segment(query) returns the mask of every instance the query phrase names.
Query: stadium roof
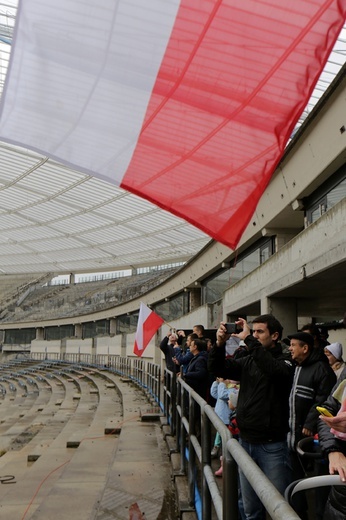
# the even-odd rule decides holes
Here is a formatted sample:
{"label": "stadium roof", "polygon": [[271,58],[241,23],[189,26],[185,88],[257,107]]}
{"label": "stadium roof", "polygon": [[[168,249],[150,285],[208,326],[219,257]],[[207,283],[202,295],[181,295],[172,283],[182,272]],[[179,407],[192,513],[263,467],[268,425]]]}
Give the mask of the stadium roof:
{"label": "stadium roof", "polygon": [[[37,153],[0,142],[0,276],[8,275],[83,272],[114,270],[140,266],[164,264],[186,260],[194,256],[211,238],[186,222],[160,209],[149,202],[96,178],[73,170]],[[346,28],[344,28],[299,123],[309,114],[345,62],[346,42]],[[0,92],[3,87],[9,60],[17,1],[0,2]]]}

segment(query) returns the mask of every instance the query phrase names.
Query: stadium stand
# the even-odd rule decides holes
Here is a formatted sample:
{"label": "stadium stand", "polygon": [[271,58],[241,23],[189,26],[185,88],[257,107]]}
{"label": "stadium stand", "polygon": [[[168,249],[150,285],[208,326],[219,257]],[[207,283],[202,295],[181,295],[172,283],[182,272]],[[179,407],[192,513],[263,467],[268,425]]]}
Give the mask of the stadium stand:
{"label": "stadium stand", "polygon": [[129,510],[137,504],[140,509],[146,511],[146,518],[159,518],[160,512],[164,511],[162,518],[171,518],[165,498],[172,494],[169,464],[163,442],[158,433],[160,423],[141,421],[141,409],[147,409],[149,402],[147,396],[130,384],[130,380],[120,377],[114,371],[77,364],[61,362],[25,360],[19,362],[14,360],[2,365],[2,386],[5,390],[0,401],[1,421],[0,427],[1,439],[0,476],[0,517],[16,519],[59,518],[67,520],[71,518],[128,518]]}
{"label": "stadium stand", "polygon": [[[39,283],[36,279],[29,292],[25,286],[23,293],[18,288],[18,293],[7,302],[3,302],[0,318],[2,323],[11,322],[17,322],[23,320],[37,320],[69,317],[107,309],[136,298],[159,285],[175,273],[178,268],[172,268],[120,278],[110,281],[109,280],[65,285],[43,285],[46,279]],[[16,305],[13,304],[16,299]]]}

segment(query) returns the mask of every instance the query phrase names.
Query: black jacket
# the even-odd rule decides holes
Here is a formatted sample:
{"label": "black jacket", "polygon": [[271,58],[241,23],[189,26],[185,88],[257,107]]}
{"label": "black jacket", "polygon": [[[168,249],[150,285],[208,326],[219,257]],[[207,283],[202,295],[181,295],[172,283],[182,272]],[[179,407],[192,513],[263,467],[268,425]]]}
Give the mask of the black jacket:
{"label": "black jacket", "polygon": [[225,348],[214,346],[209,355],[209,368],[216,376],[240,381],[240,387],[237,408],[237,421],[241,438],[251,443],[265,443],[285,440],[288,432],[289,398],[294,372],[294,367],[290,355],[284,354],[280,344],[266,350],[253,336],[249,336],[244,340],[249,350],[249,355],[238,359],[225,358]]}
{"label": "black jacket", "polygon": [[196,355],[192,358],[183,377],[187,384],[200,395],[203,399],[207,399],[207,393],[209,389],[208,367],[208,354],[205,350]]}
{"label": "black jacket", "polygon": [[[344,520],[346,517],[346,486],[332,486],[325,510],[324,518],[330,520]],[[318,429],[319,441],[323,452],[326,457],[331,452],[335,451],[343,453],[346,457],[346,441],[339,439],[330,431],[330,427],[320,419],[318,422]],[[335,416],[340,409],[341,403],[334,398],[333,394],[336,389],[343,380],[346,379],[346,369],[344,369],[341,374],[337,382],[328,398],[322,405],[334,414]]]}
{"label": "black jacket", "polygon": [[160,348],[163,353],[164,353],[166,364],[166,368],[174,373],[178,372],[178,366],[174,363],[173,358],[175,355],[175,350],[173,344],[169,344],[169,339],[166,335],[162,340],[160,344]]}
{"label": "black jacket", "polygon": [[290,396],[290,420],[289,418],[290,432],[288,438],[288,443],[291,450],[295,449],[297,442],[303,438],[302,429],[307,428],[316,434],[319,413],[316,409],[316,405],[321,405],[328,397],[336,381],[336,376],[327,359],[324,353],[318,349],[313,349],[309,357],[300,365],[296,366],[292,388]]}

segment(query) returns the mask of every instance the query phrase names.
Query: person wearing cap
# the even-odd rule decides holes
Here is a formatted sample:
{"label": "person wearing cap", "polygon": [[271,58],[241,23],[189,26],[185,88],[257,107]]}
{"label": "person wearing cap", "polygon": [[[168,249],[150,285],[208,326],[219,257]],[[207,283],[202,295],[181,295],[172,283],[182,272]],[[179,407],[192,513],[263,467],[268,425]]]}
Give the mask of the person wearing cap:
{"label": "person wearing cap", "polygon": [[342,351],[343,353],[342,343],[336,342],[325,347],[324,352],[328,359],[329,363],[331,367],[334,371],[336,375],[337,379],[339,379],[341,373],[345,367],[345,363],[342,358]]}
{"label": "person wearing cap", "polygon": [[[293,475],[293,480],[304,478],[306,471],[305,459],[301,459],[296,451],[297,443],[305,437],[314,436],[317,432],[319,413],[315,407],[321,405],[329,395],[336,381],[335,373],[330,366],[326,357],[320,349],[314,348],[314,337],[306,332],[299,332],[287,336],[291,341],[289,349],[293,360],[296,364],[292,388],[289,399],[290,411],[289,423],[290,429],[288,436],[288,445],[290,450]],[[293,507],[302,519],[307,519],[307,503],[304,494],[299,494],[293,501]],[[324,506],[327,499],[327,494],[324,499],[316,504],[316,518],[322,518]]]}

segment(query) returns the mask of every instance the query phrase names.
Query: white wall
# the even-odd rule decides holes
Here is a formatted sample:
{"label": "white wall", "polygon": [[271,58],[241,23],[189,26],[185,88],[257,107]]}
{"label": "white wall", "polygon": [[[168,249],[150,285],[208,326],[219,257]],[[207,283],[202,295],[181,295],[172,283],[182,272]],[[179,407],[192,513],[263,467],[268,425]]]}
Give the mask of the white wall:
{"label": "white wall", "polygon": [[92,350],[93,346],[93,340],[92,338],[88,338],[83,340],[78,338],[74,339],[70,339],[66,340],[66,354],[86,354],[91,355],[93,354]]}
{"label": "white wall", "polygon": [[99,337],[95,338],[96,347],[95,351],[96,355],[113,355],[122,356],[122,335],[117,336],[109,337]]}
{"label": "white wall", "polygon": [[61,348],[61,340],[54,340],[50,341],[40,340],[33,340],[31,343],[31,353],[39,353],[56,354],[60,354]]}

